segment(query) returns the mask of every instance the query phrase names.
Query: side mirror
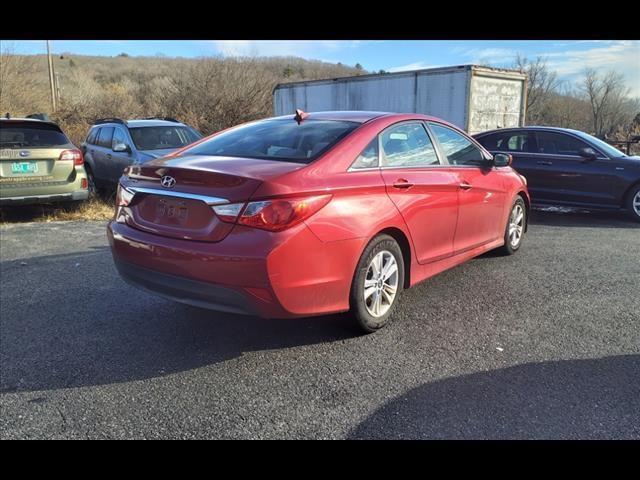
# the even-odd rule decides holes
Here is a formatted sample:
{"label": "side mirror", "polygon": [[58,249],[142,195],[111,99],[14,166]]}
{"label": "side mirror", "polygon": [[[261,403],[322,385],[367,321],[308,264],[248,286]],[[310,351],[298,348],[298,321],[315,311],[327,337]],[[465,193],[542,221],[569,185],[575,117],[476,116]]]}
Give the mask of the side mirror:
{"label": "side mirror", "polygon": [[512,155],[508,154],[500,153],[496,153],[493,157],[493,165],[497,167],[502,167],[511,166],[512,164]]}
{"label": "side mirror", "polygon": [[131,152],[131,150],[129,146],[123,143],[117,143],[113,146],[112,150],[115,152]]}
{"label": "side mirror", "polygon": [[578,152],[581,157],[589,160],[593,160],[597,159],[597,154],[595,150],[589,147],[583,147],[585,148],[581,148]]}

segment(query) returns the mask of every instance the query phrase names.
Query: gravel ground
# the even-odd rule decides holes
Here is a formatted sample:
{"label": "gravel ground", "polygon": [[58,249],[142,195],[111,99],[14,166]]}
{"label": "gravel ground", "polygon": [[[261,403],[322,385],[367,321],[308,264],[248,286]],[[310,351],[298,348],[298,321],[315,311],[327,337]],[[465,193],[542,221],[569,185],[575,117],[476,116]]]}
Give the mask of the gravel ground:
{"label": "gravel ground", "polygon": [[104,221],[7,224],[1,226],[0,359],[0,436],[9,438],[640,438],[640,227],[619,215],[536,211],[522,250],[510,258],[487,254],[404,292],[393,324],[374,335],[360,336],[344,315],[306,319],[270,321],[205,311],[160,299],[127,286],[116,274],[108,248]]}

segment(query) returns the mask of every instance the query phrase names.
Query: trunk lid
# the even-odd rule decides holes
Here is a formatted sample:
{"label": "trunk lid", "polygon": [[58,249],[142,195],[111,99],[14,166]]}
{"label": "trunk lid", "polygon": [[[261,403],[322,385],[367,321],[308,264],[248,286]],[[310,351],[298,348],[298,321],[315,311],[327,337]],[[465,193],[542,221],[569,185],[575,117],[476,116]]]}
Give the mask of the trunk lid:
{"label": "trunk lid", "polygon": [[194,155],[177,158],[164,158],[131,167],[129,173],[120,181],[125,188],[137,191],[129,206],[124,209],[126,223],[132,227],[162,236],[199,241],[217,242],[226,237],[234,225],[219,220],[212,208],[214,204],[246,202],[263,182],[300,168],[302,164],[276,161],[242,158],[198,156]]}

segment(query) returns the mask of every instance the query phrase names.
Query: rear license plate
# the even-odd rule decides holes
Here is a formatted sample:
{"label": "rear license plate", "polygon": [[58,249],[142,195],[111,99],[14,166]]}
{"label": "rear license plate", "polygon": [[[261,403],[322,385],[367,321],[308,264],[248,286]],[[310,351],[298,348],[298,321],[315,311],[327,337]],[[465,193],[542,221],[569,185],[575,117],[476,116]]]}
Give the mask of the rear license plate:
{"label": "rear license plate", "polygon": [[11,173],[13,174],[38,173],[38,163],[33,161],[29,162],[13,162],[11,166]]}
{"label": "rear license plate", "polygon": [[164,218],[169,219],[176,220],[183,224],[186,220],[188,215],[188,210],[186,206],[185,202],[166,199],[160,199],[157,204],[157,215]]}

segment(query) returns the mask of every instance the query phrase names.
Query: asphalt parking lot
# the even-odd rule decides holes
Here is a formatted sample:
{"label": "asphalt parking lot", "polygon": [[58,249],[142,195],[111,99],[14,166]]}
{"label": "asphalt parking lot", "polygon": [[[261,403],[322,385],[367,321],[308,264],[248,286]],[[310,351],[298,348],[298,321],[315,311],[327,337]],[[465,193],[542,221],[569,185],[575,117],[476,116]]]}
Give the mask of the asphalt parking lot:
{"label": "asphalt parking lot", "polygon": [[0,378],[1,438],[628,438],[640,438],[640,228],[622,215],[536,212],[521,251],[511,258],[488,254],[444,273],[404,293],[393,325],[375,334],[361,337],[344,315],[306,319],[271,321],[212,312],[176,304],[133,289],[118,278],[108,249],[104,222],[2,224],[1,228]]}

